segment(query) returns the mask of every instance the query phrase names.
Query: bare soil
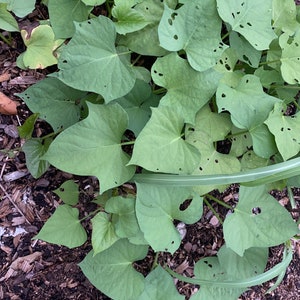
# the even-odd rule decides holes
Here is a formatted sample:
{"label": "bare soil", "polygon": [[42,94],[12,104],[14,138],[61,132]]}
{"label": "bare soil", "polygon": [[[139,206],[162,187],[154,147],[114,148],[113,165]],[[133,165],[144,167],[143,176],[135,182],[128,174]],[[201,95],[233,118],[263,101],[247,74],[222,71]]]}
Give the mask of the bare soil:
{"label": "bare soil", "polygon": [[[79,208],[82,216],[96,208],[91,201],[98,189],[98,183],[94,178],[74,176],[51,168],[45,175],[38,179],[34,179],[27,171],[24,154],[20,150],[23,140],[19,138],[17,126],[22,125],[30,113],[26,106],[15,94],[23,91],[29,86],[46,76],[53,69],[43,70],[21,70],[17,68],[15,62],[18,55],[25,50],[19,34],[13,34],[13,43],[10,47],[0,40],[0,91],[19,103],[18,114],[10,116],[0,114],[0,149],[5,150],[0,153],[0,299],[9,300],[24,300],[28,299],[39,300],[80,299],[84,300],[109,299],[89,283],[77,265],[91,249],[91,244],[89,240],[81,247],[72,249],[47,243],[33,239],[61,201],[52,191],[57,188],[65,181],[72,178],[79,183],[81,192]],[[168,254],[161,254],[158,262],[167,262],[169,266],[178,272],[187,276],[192,276],[194,263],[206,256],[215,255],[223,243],[223,236],[220,224],[206,206],[202,218],[195,224],[186,226],[186,234],[178,251],[172,256]],[[293,240],[294,257],[280,286],[274,291],[269,294],[265,294],[275,281],[251,289],[239,298],[245,300],[276,299],[295,300],[300,299],[300,243]],[[237,201],[238,186],[232,186],[223,194],[215,192],[215,196],[231,204]],[[282,246],[270,248],[268,268],[272,267],[282,259]],[[176,281],[177,289],[188,299],[200,287]],[[135,265],[137,269],[146,275],[150,270],[154,255],[150,249],[147,258]],[[38,6],[35,12],[20,22],[25,26],[44,16],[46,12],[43,7]],[[277,192],[273,193],[280,203],[290,209],[288,199],[285,191]],[[300,191],[296,188],[294,192],[298,209],[291,213],[295,219],[299,219],[300,197]],[[35,135],[45,134],[49,129],[43,122],[38,121]],[[224,220],[227,212],[223,207],[213,204],[214,208]],[[90,225],[86,223],[86,230],[90,232]]]}

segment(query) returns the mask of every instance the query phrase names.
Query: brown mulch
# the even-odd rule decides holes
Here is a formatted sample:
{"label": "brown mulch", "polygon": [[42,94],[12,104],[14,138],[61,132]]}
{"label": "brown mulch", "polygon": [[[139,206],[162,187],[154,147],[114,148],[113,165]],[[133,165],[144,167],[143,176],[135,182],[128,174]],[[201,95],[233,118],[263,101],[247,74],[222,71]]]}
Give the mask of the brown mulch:
{"label": "brown mulch", "polygon": [[[95,208],[91,201],[97,191],[98,186],[94,178],[84,177],[76,177],[52,168],[41,178],[35,179],[28,173],[24,155],[20,150],[23,142],[18,136],[17,127],[24,123],[30,112],[15,94],[23,91],[32,84],[45,77],[49,70],[21,70],[15,66],[16,57],[25,50],[23,44],[18,34],[13,34],[13,48],[0,41],[0,91],[19,103],[18,115],[8,116],[0,114],[0,149],[5,150],[0,153],[0,299],[22,300],[27,299],[42,300],[59,299],[80,299],[84,300],[109,299],[90,284],[77,265],[91,249],[90,241],[86,242],[81,248],[70,249],[32,239],[61,202],[52,191],[58,187],[65,181],[71,178],[79,182],[81,193],[79,209],[83,216]],[[167,262],[170,267],[187,276],[193,276],[193,264],[203,257],[215,255],[223,243],[223,237],[220,225],[211,212],[205,207],[203,216],[199,222],[186,226],[186,235],[179,250],[172,256],[168,254],[160,254],[158,262]],[[274,291],[269,294],[265,294],[275,281],[270,282],[258,287],[254,287],[239,298],[244,300],[253,299],[298,300],[300,293],[300,246],[299,242],[294,241],[294,258],[281,285]],[[269,269],[282,259],[282,246],[270,248]],[[189,299],[190,295],[197,291],[198,287],[175,281],[179,291]],[[236,202],[237,192],[237,187],[233,186],[224,193],[215,195],[232,203]],[[138,270],[145,273],[149,272],[153,258],[153,254],[150,250],[147,259],[135,266]],[[275,196],[284,205],[288,205],[287,198],[285,192],[278,192]],[[224,208],[214,205],[215,210],[222,216],[226,215]],[[300,207],[300,190],[295,190],[297,206]],[[45,124],[39,121],[38,130],[44,130]],[[295,212],[293,216],[298,219],[300,214]],[[90,232],[90,226],[86,223],[86,229]],[[30,17],[36,19],[37,12]]]}

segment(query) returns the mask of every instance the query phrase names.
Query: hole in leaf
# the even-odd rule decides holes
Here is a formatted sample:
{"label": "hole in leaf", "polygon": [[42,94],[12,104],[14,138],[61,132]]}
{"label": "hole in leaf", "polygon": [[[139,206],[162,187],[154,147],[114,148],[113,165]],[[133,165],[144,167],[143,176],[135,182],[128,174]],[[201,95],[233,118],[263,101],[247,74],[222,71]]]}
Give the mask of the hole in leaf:
{"label": "hole in leaf", "polygon": [[249,80],[248,79],[244,82],[249,83]]}
{"label": "hole in leaf", "polygon": [[221,96],[223,98],[227,97],[226,96],[226,94],[222,93]]}
{"label": "hole in leaf", "polygon": [[158,73],[159,76],[163,76],[163,74],[162,73]]}
{"label": "hole in leaf", "polygon": [[173,25],[173,23],[172,19],[168,19],[168,21],[169,25]]}
{"label": "hole in leaf", "polygon": [[284,130],[284,128],[282,126],[280,130],[283,132]]}
{"label": "hole in leaf", "polygon": [[252,214],[257,215],[261,213],[261,208],[259,207],[255,207],[253,208],[252,209]]}
{"label": "hole in leaf", "polygon": [[232,17],[235,18],[234,12],[233,14],[232,12]]}
{"label": "hole in leaf", "polygon": [[192,201],[192,199],[187,199],[182,203],[180,204],[179,209],[181,211],[183,211],[187,209],[190,205]]}
{"label": "hole in leaf", "polygon": [[62,193],[63,191],[64,193],[65,189],[61,187],[59,189]]}
{"label": "hole in leaf", "polygon": [[245,134],[243,135],[245,139],[247,139],[247,135]]}
{"label": "hole in leaf", "polygon": [[201,167],[198,168],[200,169],[198,170],[203,171],[203,168]]}
{"label": "hole in leaf", "polygon": [[195,130],[195,128],[191,127],[190,128],[189,126],[188,131],[190,131],[194,132]]}
{"label": "hole in leaf", "polygon": [[242,1],[241,6],[244,6],[245,3],[243,2]]}
{"label": "hole in leaf", "polygon": [[221,59],[220,58],[219,63],[223,65],[223,60]]}
{"label": "hole in leaf", "polygon": [[245,55],[242,56],[244,60],[250,62],[249,58]]}
{"label": "hole in leaf", "polygon": [[292,128],[287,128],[288,131],[292,130],[290,129]]}
{"label": "hole in leaf", "polygon": [[174,244],[174,241],[172,241],[171,244]]}
{"label": "hole in leaf", "polygon": [[219,163],[218,159],[215,159],[215,163]]}
{"label": "hole in leaf", "polygon": [[67,63],[67,60],[64,60],[61,62],[66,63]]}
{"label": "hole in leaf", "polygon": [[238,26],[243,29],[245,27],[241,24]]}
{"label": "hole in leaf", "polygon": [[179,171],[182,171],[182,168],[179,168]]}
{"label": "hole in leaf", "polygon": [[149,7],[145,7],[146,10],[149,10]]}
{"label": "hole in leaf", "polygon": [[86,22],[89,24],[91,24],[91,21],[89,20]]}
{"label": "hole in leaf", "polygon": [[237,11],[236,14],[239,15],[240,13],[240,11]]}
{"label": "hole in leaf", "polygon": [[225,68],[229,71],[231,70],[231,66],[230,68],[229,64],[225,64]]}
{"label": "hole in leaf", "polygon": [[223,111],[227,110],[223,107],[220,109]]}
{"label": "hole in leaf", "polygon": [[171,17],[173,21],[175,18],[178,14],[174,12],[174,13],[171,14]]}
{"label": "hole in leaf", "polygon": [[250,27],[253,25],[249,22],[247,22],[247,25]]}
{"label": "hole in leaf", "polygon": [[172,37],[176,40],[178,40],[178,36],[176,35],[175,35]]}

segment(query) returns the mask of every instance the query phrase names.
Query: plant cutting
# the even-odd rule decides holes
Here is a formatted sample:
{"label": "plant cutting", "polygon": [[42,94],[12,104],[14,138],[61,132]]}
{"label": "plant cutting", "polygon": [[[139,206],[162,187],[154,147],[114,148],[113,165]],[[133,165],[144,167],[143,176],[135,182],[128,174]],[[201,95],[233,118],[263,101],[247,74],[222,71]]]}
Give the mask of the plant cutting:
{"label": "plant cutting", "polygon": [[[80,222],[88,218],[92,225],[92,250],[80,264],[82,271],[97,288],[113,299],[183,299],[174,286],[172,277],[201,286],[191,299],[237,299],[247,288],[283,275],[292,257],[291,239],[299,233],[297,224],[288,211],[268,193],[272,189],[298,187],[300,170],[299,106],[297,96],[300,78],[300,49],[298,13],[294,1],[206,0],[179,1],[175,0],[81,1],[66,1],[64,12],[77,11],[62,19],[57,0],[48,0],[48,8],[55,41],[68,40],[58,51],[58,70],[18,95],[34,114],[22,129],[22,137],[26,139],[23,149],[30,172],[36,179],[46,171],[50,164],[59,169],[76,175],[93,176],[99,179],[99,195],[94,201],[99,205],[96,210],[83,219],[79,219],[77,186],[67,182],[59,194],[63,202],[35,238],[76,248],[87,241],[87,233]],[[157,259],[161,252],[174,253],[180,246],[182,238],[174,224],[174,219],[189,225],[198,222],[203,214],[203,200],[207,205],[207,199],[216,202],[232,212],[223,220],[224,244],[219,250],[217,256],[202,258],[194,265],[194,278],[183,277]],[[231,183],[240,183],[239,199],[236,205],[232,206],[213,197],[210,192],[216,189],[223,190]],[[285,253],[280,264],[264,272],[268,257],[268,248],[285,243]],[[133,263],[146,257],[150,246],[156,254],[151,271],[145,277],[134,268]],[[32,133],[37,117],[51,124],[53,131],[45,136],[33,138]],[[93,7],[105,3],[107,16],[91,14]],[[117,189],[126,183],[134,188],[125,195],[120,195]],[[290,206],[295,207],[292,196]]]}

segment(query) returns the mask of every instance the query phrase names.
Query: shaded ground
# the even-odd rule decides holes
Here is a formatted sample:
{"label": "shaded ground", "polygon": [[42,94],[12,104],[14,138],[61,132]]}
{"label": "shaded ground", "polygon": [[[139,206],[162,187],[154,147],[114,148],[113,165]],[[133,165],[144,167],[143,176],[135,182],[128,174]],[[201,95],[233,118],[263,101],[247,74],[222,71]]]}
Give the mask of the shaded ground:
{"label": "shaded ground", "polygon": [[[92,178],[75,177],[52,168],[42,178],[35,180],[28,174],[23,153],[19,151],[23,141],[19,138],[16,127],[22,124],[29,114],[28,108],[13,94],[23,91],[30,85],[44,77],[47,71],[22,71],[15,66],[15,61],[18,54],[24,51],[19,35],[15,33],[12,48],[0,41],[0,91],[20,103],[18,116],[10,116],[0,115],[0,149],[6,150],[0,153],[0,299],[34,299],[38,300],[63,299],[109,299],[92,286],[82,273],[77,265],[85,256],[91,248],[89,241],[79,248],[72,250],[32,239],[37,233],[59,204],[59,200],[55,194],[51,192],[68,179],[73,178],[80,184],[81,192],[81,198],[79,208],[83,216],[95,208],[91,201],[97,189],[97,182]],[[187,232],[180,249],[172,256],[165,254],[159,257],[160,262],[168,262],[170,267],[187,276],[192,276],[193,265],[202,257],[216,254],[223,241],[222,232],[216,219],[206,207],[202,219],[197,223],[186,227]],[[240,299],[285,299],[298,300],[300,293],[300,247],[299,243],[294,242],[294,258],[281,285],[269,295],[264,294],[274,282],[270,282],[261,287],[255,287],[243,295]],[[268,268],[282,260],[282,246],[271,248]],[[186,295],[186,299],[199,288],[180,282],[176,282],[179,292]],[[215,194],[230,203],[235,202],[237,197],[237,187],[232,187],[223,195]],[[153,257],[151,250],[146,260],[136,266],[138,270],[146,274],[150,270]],[[284,205],[288,205],[287,197],[284,193],[276,193],[276,198]],[[213,206],[223,218],[227,212],[223,207]],[[47,129],[43,123],[38,123],[37,129],[38,133]],[[299,210],[300,204],[300,190],[295,190],[297,204]],[[295,219],[299,217],[299,212],[293,212]],[[35,19],[34,13],[30,18]],[[90,229],[86,223],[86,230]]]}

